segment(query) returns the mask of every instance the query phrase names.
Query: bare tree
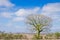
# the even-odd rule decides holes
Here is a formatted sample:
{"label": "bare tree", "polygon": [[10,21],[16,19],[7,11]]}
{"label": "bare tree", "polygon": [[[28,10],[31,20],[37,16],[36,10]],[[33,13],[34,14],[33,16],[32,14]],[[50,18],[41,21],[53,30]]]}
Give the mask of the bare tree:
{"label": "bare tree", "polygon": [[40,33],[46,29],[50,28],[51,23],[52,19],[49,17],[39,14],[30,14],[32,15],[28,15],[26,18],[26,23],[30,25],[32,27],[33,31],[34,31],[38,34],[37,35],[38,40],[40,36]]}

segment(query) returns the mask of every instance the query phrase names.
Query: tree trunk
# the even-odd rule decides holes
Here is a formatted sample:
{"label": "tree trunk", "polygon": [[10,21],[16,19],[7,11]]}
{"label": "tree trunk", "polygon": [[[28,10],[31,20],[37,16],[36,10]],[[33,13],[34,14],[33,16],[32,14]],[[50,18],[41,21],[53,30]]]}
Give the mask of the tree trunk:
{"label": "tree trunk", "polygon": [[40,31],[38,31],[38,39],[40,39]]}

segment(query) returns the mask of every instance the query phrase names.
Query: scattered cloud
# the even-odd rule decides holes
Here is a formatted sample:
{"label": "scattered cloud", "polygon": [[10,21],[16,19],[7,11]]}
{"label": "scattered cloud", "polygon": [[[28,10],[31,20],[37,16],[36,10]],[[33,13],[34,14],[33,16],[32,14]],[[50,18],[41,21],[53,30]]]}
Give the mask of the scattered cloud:
{"label": "scattered cloud", "polygon": [[[12,12],[12,13],[8,11],[8,12],[3,12],[3,9],[5,11],[6,9],[8,10],[7,8],[9,8],[9,9],[16,5],[12,3],[9,0],[0,0],[0,11],[2,12],[0,13],[0,17],[4,17],[4,18],[13,18],[10,20],[10,23],[7,23],[7,25],[4,25],[4,26],[13,27],[14,26],[16,29],[19,29],[19,30],[21,29],[21,30],[24,30],[25,29],[25,27],[22,27],[19,25],[14,26],[13,21],[14,23],[17,22],[17,23],[22,21],[23,22],[25,19],[26,16],[30,14],[41,13],[41,14],[51,17],[54,20],[54,26],[56,21],[57,22],[56,24],[58,23],[60,27],[59,21],[60,22],[60,3],[49,3],[49,4],[43,6],[43,8],[42,9],[40,7],[30,8],[29,9],[27,8],[25,9],[25,8],[21,8],[18,10],[14,12]],[[6,7],[6,8],[1,8],[1,7]],[[14,8],[13,9],[14,9]],[[15,9],[16,10],[16,9]],[[26,27],[27,28],[27,27]]]}
{"label": "scattered cloud", "polygon": [[43,11],[46,12],[50,12],[48,13],[60,11],[60,3],[50,3],[44,6],[43,7]]}
{"label": "scattered cloud", "polygon": [[8,0],[0,0],[0,7],[11,7],[16,5],[14,4],[13,4]]}
{"label": "scattered cloud", "polygon": [[11,20],[14,22],[17,22],[25,20],[24,19],[24,17],[15,17]]}
{"label": "scattered cloud", "polygon": [[25,16],[29,15],[30,14],[38,13],[38,12],[40,9],[40,7],[36,7],[31,9],[26,9],[22,8],[15,12],[15,16],[16,16],[18,17],[14,17],[13,20],[14,22],[23,21],[25,20]]}
{"label": "scattered cloud", "polygon": [[23,8],[18,10],[18,11],[15,12],[16,16],[25,16],[29,14],[38,13],[38,12],[40,9],[40,7],[35,7],[37,8],[27,9],[23,9]]}
{"label": "scattered cloud", "polygon": [[0,17],[9,18],[13,17],[11,16],[13,15],[9,12],[2,12],[1,14],[0,12]]}
{"label": "scattered cloud", "polygon": [[10,3],[10,0],[0,0],[0,13],[3,12],[9,12],[10,10],[10,12],[14,10],[15,4],[14,5],[11,1]]}
{"label": "scattered cloud", "polygon": [[60,15],[60,3],[50,3],[48,4],[44,6],[43,6],[41,15],[42,14],[48,16],[55,20],[58,19],[59,19]]}
{"label": "scattered cloud", "polygon": [[15,5],[16,4],[11,3],[10,0],[0,0],[0,17],[9,18],[13,17],[12,16],[12,13],[10,12],[11,8],[12,10]]}

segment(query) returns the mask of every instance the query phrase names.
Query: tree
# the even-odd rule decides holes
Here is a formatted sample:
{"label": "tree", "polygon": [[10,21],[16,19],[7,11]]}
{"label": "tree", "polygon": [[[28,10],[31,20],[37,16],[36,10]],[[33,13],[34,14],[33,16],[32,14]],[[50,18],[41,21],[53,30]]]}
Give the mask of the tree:
{"label": "tree", "polygon": [[28,15],[26,18],[26,23],[30,25],[32,28],[37,34],[38,40],[40,37],[40,33],[45,30],[49,28],[50,28],[52,19],[49,17],[43,15],[37,14],[30,14],[32,15]]}

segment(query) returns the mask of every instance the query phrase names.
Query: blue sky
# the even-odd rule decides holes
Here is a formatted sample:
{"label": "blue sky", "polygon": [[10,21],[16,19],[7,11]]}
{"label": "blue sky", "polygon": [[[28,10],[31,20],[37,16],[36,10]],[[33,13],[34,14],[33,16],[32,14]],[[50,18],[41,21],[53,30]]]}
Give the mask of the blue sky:
{"label": "blue sky", "polygon": [[10,32],[15,32],[13,33],[20,32],[26,32],[24,33],[29,32],[28,27],[24,22],[25,20],[25,18],[27,15],[37,13],[45,15],[52,18],[53,20],[52,24],[53,24],[52,28],[51,29],[52,32],[56,32],[56,31],[60,32],[60,0],[0,0],[0,29],[1,31]]}

